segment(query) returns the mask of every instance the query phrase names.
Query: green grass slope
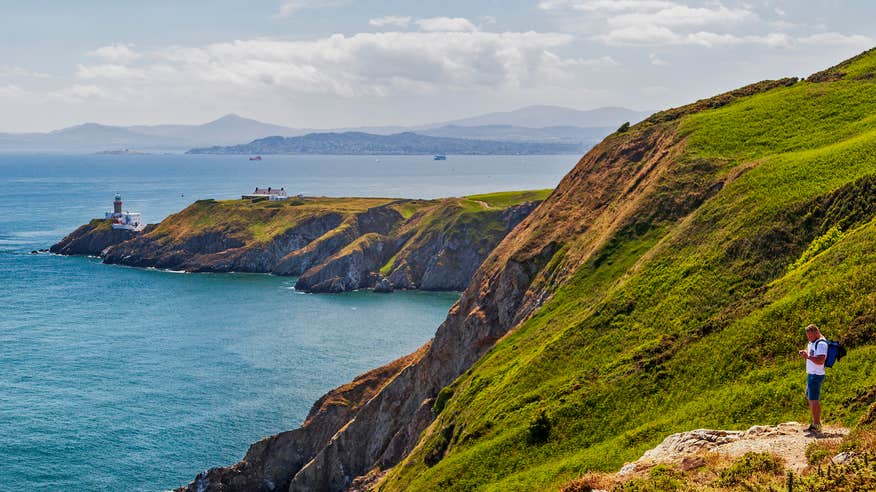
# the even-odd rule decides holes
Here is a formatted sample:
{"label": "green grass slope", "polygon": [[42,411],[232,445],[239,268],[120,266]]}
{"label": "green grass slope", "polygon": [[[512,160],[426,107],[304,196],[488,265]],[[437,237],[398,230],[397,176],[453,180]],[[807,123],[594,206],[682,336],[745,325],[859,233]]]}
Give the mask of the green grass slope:
{"label": "green grass slope", "polygon": [[[606,144],[621,146],[654,129],[674,134],[682,149],[651,195],[657,204],[702,184],[719,183],[718,190],[688,213],[640,215],[633,227],[614,229],[598,240],[597,253],[583,259],[535,314],[515,329],[442,393],[433,411],[438,415],[412,453],[381,480],[379,490],[554,490],[588,471],[615,471],[673,433],[702,427],[742,429],[752,425],[808,420],[803,363],[795,352],[805,344],[803,326],[817,322],[828,337],[845,341],[850,354],[828,372],[823,399],[826,422],[854,424],[868,411],[876,383],[876,52],[868,52],[813,79],[751,95],[670,121],[648,121],[607,139]],[[556,268],[568,252],[596,242],[592,228],[566,240],[546,269]]]}
{"label": "green grass slope", "polygon": [[257,200],[201,200],[194,203],[179,213],[169,216],[153,229],[154,235],[163,237],[165,241],[181,241],[193,236],[213,231],[218,231],[245,242],[255,243],[268,241],[304,220],[330,213],[339,213],[349,216],[363,212],[370,208],[389,204],[396,200],[387,198],[348,198],[304,197],[279,201]]}

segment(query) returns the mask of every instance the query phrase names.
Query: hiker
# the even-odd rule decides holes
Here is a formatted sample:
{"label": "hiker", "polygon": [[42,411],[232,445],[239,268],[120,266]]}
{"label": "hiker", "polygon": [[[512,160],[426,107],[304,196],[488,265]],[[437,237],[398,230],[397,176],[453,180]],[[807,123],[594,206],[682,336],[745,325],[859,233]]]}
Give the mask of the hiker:
{"label": "hiker", "polygon": [[814,323],[806,326],[806,335],[809,342],[806,350],[800,350],[799,355],[806,359],[807,382],[806,395],[812,416],[812,423],[807,430],[814,432],[821,432],[821,418],[820,392],[825,376],[825,363],[828,351],[828,342],[822,335],[818,327]]}

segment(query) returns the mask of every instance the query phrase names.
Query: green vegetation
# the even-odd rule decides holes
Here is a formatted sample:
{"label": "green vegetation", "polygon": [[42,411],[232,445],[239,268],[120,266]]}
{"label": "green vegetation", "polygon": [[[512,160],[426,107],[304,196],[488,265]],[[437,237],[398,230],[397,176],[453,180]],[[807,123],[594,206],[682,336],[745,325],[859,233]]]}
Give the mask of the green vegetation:
{"label": "green vegetation", "polygon": [[[741,429],[754,425],[808,419],[801,362],[795,352],[805,343],[803,326],[817,322],[829,337],[845,341],[852,349],[830,372],[823,396],[826,421],[851,425],[868,412],[876,382],[876,230],[872,197],[846,192],[876,176],[876,78],[844,78],[826,83],[797,82],[667,122],[634,126],[616,139],[630,139],[658,127],[673,132],[687,144],[657,189],[668,196],[680,193],[692,172],[704,183],[720,183],[720,191],[685,216],[654,215],[605,239],[599,251],[553,294],[537,313],[498,343],[453,385],[454,393],[412,454],[385,477],[380,490],[556,490],[573,479],[592,472],[614,472],[672,433],[703,427]],[[782,488],[787,480],[770,457],[750,456],[727,470],[721,481],[732,488],[760,480]],[[680,484],[680,475],[663,468],[650,477],[655,490],[670,490]],[[824,485],[837,483],[835,478],[791,477],[805,490],[833,490]],[[875,52],[844,68],[847,74],[873,73]],[[550,415],[548,436],[536,446],[531,443],[533,424]],[[873,471],[842,471],[854,486],[873,483]],[[875,450],[874,442],[863,439],[861,446]]]}
{"label": "green vegetation", "polygon": [[433,414],[436,415],[440,414],[446,405],[447,401],[452,397],[453,393],[453,388],[449,387],[442,388],[435,400],[432,410]]}
{"label": "green vegetation", "polygon": [[[340,213],[348,218],[374,207],[387,206],[397,211],[405,219],[410,219],[417,213],[435,216],[449,206],[460,212],[471,212],[472,216],[485,212],[496,213],[507,207],[528,201],[543,199],[551,190],[538,190],[496,193],[477,196],[477,202],[469,198],[437,200],[402,200],[383,198],[339,198],[317,197],[293,198],[281,201],[258,200],[199,200],[184,210],[167,218],[156,227],[155,234],[167,241],[183,240],[191,236],[213,232],[220,232],[245,242],[266,242],[305,220],[330,213]],[[460,213],[445,215],[441,227],[453,227],[452,220],[474,220],[470,218],[459,219]],[[109,223],[102,220],[94,220],[91,226],[109,228]],[[384,269],[388,271],[391,265],[387,264]],[[482,204],[487,203],[489,209]]]}
{"label": "green vegetation", "polygon": [[741,484],[749,481],[755,478],[754,483],[762,482],[763,480],[757,480],[757,475],[762,474],[781,476],[785,475],[782,460],[771,454],[767,453],[760,453],[748,452],[741,457],[734,463],[721,471],[719,480],[715,484],[722,487],[727,487]]}
{"label": "green vegetation", "polygon": [[541,201],[547,198],[553,190],[551,189],[545,189],[541,190],[515,191],[493,193],[489,194],[473,195],[465,197],[468,201],[483,202],[492,208],[505,208],[526,202]]}
{"label": "green vegetation", "polygon": [[282,201],[254,200],[199,200],[181,212],[170,216],[159,224],[155,230],[155,234],[164,237],[166,241],[179,240],[196,235],[212,232],[221,232],[245,242],[266,242],[304,220],[329,213],[338,213],[349,215],[363,212],[370,208],[385,205],[395,200],[380,198],[342,198],[308,197],[290,199]]}
{"label": "green vegetation", "polygon": [[90,229],[91,227],[92,232],[104,231],[108,231],[112,229],[112,220],[108,219],[92,219],[89,223]]}

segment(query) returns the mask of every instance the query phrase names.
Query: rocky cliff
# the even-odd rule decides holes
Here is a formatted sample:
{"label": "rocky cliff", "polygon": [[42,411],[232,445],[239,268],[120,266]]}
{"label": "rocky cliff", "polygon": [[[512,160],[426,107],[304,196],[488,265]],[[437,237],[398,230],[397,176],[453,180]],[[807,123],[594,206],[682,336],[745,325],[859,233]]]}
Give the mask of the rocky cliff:
{"label": "rocky cliff", "polygon": [[119,244],[137,236],[138,232],[121,229],[112,229],[110,220],[95,219],[80,227],[50,248],[50,252],[65,255],[76,255],[99,256],[108,248]]}
{"label": "rocky cliff", "polygon": [[[345,424],[314,418],[307,426],[323,426],[334,435],[277,474],[281,488],[296,491],[378,487],[382,490],[469,490],[478,488],[546,490],[591,469],[614,469],[674,432],[697,425],[744,424],[792,417],[802,411],[796,350],[801,342],[799,327],[810,321],[827,322],[859,352],[843,360],[855,378],[835,386],[837,414],[851,420],[865,412],[873,396],[876,317],[876,201],[870,192],[875,175],[876,53],[871,52],[815,81],[769,80],[661,113],[609,137],[585,155],[548,198],[513,229],[486,258],[432,340],[396,371],[387,369],[377,391],[350,403],[351,417]],[[241,468],[249,481],[263,475],[246,459],[230,468],[213,469],[188,488],[237,491],[228,478]],[[404,273],[404,261],[414,253],[390,262]],[[365,262],[365,244],[352,253]]]}
{"label": "rocky cliff", "polygon": [[516,192],[439,200],[406,200],[351,198],[297,198],[284,201],[202,200],[139,234],[111,230],[100,220],[79,228],[51,249],[61,254],[98,254],[105,263],[198,272],[248,272],[300,276],[295,288],[311,292],[339,292],[381,285],[383,289],[463,290],[473,273],[492,248],[547,195],[547,191],[535,192]]}

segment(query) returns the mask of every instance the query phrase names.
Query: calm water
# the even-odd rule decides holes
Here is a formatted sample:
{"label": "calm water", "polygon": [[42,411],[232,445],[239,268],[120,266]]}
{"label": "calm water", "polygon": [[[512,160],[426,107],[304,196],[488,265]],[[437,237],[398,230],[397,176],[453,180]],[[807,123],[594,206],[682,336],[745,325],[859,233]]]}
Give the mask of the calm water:
{"label": "calm water", "polygon": [[122,192],[128,209],[142,211],[145,221],[154,222],[200,198],[231,198],[258,186],[282,186],[296,194],[339,196],[441,197],[503,190],[553,187],[574,164],[577,156],[451,157],[442,162],[425,157],[269,157],[256,164],[236,156],[0,156],[0,478],[0,490],[165,490],[189,482],[198,470],[239,460],[253,440],[300,425],[313,401],[326,391],[371,368],[410,352],[429,339],[458,295],[453,293],[422,293],[311,295],[294,292],[292,279],[263,275],[185,274],[102,265],[97,259],[28,254],[30,250],[47,247],[76,227],[110,208],[113,193]]}

